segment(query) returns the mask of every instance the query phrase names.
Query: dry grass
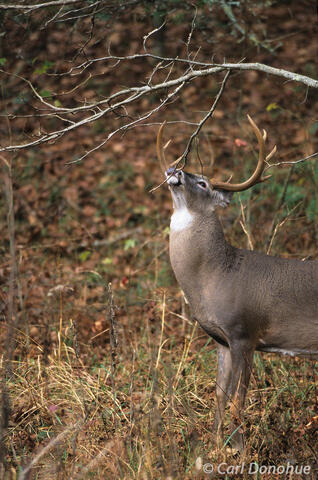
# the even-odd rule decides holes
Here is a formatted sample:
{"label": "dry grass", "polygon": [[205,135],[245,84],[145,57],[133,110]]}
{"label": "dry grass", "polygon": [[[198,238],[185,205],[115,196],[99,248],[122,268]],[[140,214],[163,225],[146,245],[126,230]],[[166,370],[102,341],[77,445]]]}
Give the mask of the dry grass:
{"label": "dry grass", "polygon": [[[217,449],[211,434],[214,405],[215,350],[213,344],[197,326],[184,319],[178,318],[169,311],[177,304],[166,292],[159,290],[150,316],[147,311],[140,331],[129,339],[123,335],[127,325],[121,325],[117,318],[118,343],[115,347],[107,344],[102,361],[92,361],[92,354],[97,349],[92,345],[78,345],[71,318],[60,318],[56,347],[46,357],[38,344],[39,355],[17,359],[14,365],[14,374],[8,382],[13,414],[7,437],[8,456],[8,478],[60,478],[181,479],[206,478],[201,466],[208,462],[215,465],[225,462],[229,465],[239,465],[243,462],[280,465],[289,462],[314,468],[316,447],[314,405],[317,394],[317,378],[313,362],[302,360],[286,360],[277,356],[256,355],[254,374],[248,396],[246,417],[244,421],[247,434],[247,448],[244,458],[233,456],[227,447],[228,437]],[[20,345],[27,342],[26,336],[19,335]]]}

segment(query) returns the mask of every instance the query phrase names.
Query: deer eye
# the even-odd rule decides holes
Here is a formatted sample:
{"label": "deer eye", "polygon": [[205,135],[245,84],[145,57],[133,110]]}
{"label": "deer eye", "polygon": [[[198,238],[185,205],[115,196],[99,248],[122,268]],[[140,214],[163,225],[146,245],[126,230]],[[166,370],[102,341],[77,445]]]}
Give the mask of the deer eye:
{"label": "deer eye", "polygon": [[207,189],[207,184],[203,181],[199,181],[198,184],[199,186],[205,189],[206,187]]}

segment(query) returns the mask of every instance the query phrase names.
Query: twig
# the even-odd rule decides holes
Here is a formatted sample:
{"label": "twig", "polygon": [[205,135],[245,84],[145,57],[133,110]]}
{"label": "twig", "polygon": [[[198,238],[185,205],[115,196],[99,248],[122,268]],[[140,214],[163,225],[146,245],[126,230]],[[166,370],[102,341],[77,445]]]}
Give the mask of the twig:
{"label": "twig", "polygon": [[[187,58],[190,60],[190,45],[195,28],[195,24],[197,16],[197,7],[195,6],[194,5],[195,11],[191,24],[191,29],[188,36],[187,40],[186,45]],[[190,61],[189,63],[189,69],[192,70],[192,65]]]}
{"label": "twig", "polygon": [[279,212],[284,203],[288,186],[289,183],[291,178],[291,175],[293,171],[293,165],[289,170],[288,174],[284,182],[283,190],[277,205],[275,214],[272,222],[270,231],[266,244],[266,253],[268,254],[270,253],[270,249],[272,245],[274,236],[276,235],[275,225],[279,215]]}
{"label": "twig", "polygon": [[313,88],[318,88],[318,81],[310,77],[283,69],[281,69],[257,62],[246,62],[230,63],[224,62],[223,64],[197,61],[188,58],[172,57],[165,57],[148,53],[143,53],[124,56],[113,56],[113,55],[91,59],[60,74],[54,74],[55,76],[71,74],[74,70],[85,69],[94,63],[98,62],[111,60],[128,61],[132,61],[143,58],[149,58],[160,61],[169,62],[177,62],[204,68],[204,70],[195,70],[193,71],[196,76],[208,75],[216,71],[211,69],[219,68],[217,71],[227,70],[258,71],[272,75],[282,77],[288,80],[299,82]]}
{"label": "twig", "polygon": [[[10,145],[0,148],[0,151],[14,151],[36,146],[59,138],[63,135],[77,128],[97,120],[108,113],[127,104],[134,102],[143,96],[152,93],[165,89],[176,88],[177,90],[183,86],[188,82],[200,77],[208,76],[226,70],[254,70],[282,77],[292,81],[301,82],[314,88],[318,88],[318,81],[305,76],[268,66],[264,64],[252,63],[239,63],[235,64],[226,63],[222,64],[215,64],[209,68],[198,70],[192,70],[186,74],[182,75],[177,78],[154,85],[145,85],[141,87],[135,87],[121,90],[115,93],[108,98],[95,103],[73,108],[60,107],[49,103],[40,96],[29,81],[25,80],[32,89],[38,100],[42,102],[47,108],[51,109],[55,112],[74,114],[80,112],[97,109],[106,104],[108,105],[114,100],[123,96],[127,96],[124,100],[120,100],[111,106],[99,111],[64,128],[44,135],[34,141],[24,144],[14,145]],[[117,129],[107,137],[110,138],[117,132],[128,126]],[[162,57],[155,57],[163,60],[176,61],[179,59],[169,59]],[[122,58],[137,58],[141,55],[132,55],[134,56]],[[120,58],[111,56],[107,58],[116,59]],[[3,74],[8,74],[6,71],[0,70]],[[159,109],[153,109],[151,114]],[[185,59],[185,60],[189,65],[189,59]],[[98,148],[104,144],[102,142]]]}
{"label": "twig", "polygon": [[51,450],[65,438],[70,431],[74,430],[78,431],[82,425],[83,421],[81,420],[76,423],[77,424],[72,425],[65,429],[53,439],[49,441],[49,443],[39,451],[28,465],[24,468],[22,470],[19,475],[18,480],[23,480],[27,479],[28,475],[27,475],[31,470],[39,461],[41,458]]}
{"label": "twig", "polygon": [[254,250],[254,247],[250,232],[248,227],[244,210],[242,203],[240,199],[240,204],[241,210],[242,220],[239,222],[247,238],[248,249],[252,251]]}
{"label": "twig", "polygon": [[175,90],[167,95],[165,99],[158,105],[144,115],[133,121],[127,124],[121,126],[109,134],[106,139],[80,157],[79,159],[66,163],[66,165],[70,165],[81,162],[84,159],[89,155],[106,144],[114,135],[121,131],[125,131],[129,129],[133,126],[145,120],[158,111],[174,96],[183,88],[184,84],[183,82],[182,84],[177,86]]}
{"label": "twig", "polygon": [[294,161],[283,161],[273,164],[268,165],[264,170],[265,171],[271,168],[276,167],[282,165],[296,165],[296,164],[304,162],[314,157],[318,156],[318,152],[316,152],[314,153],[301,159]]}
{"label": "twig", "polygon": [[188,142],[185,150],[180,160],[180,162],[183,158],[183,165],[182,167],[183,169],[192,146],[193,140],[197,137],[206,121],[212,116],[221,97],[224,91],[225,86],[227,81],[230,74],[230,70],[229,72],[228,70],[222,82],[221,87],[214,101],[212,106],[209,111],[203,118],[200,122],[197,128],[192,134]]}
{"label": "twig", "polygon": [[249,40],[257,46],[261,46],[265,49],[273,53],[275,49],[269,46],[267,40],[263,41],[263,42],[259,40],[258,39],[255,34],[249,34],[238,22],[235,16],[231,7],[230,2],[226,2],[225,0],[221,0],[221,4],[223,8],[224,12],[230,20],[235,28],[245,37],[249,38]]}
{"label": "twig", "polygon": [[161,351],[164,344],[168,339],[166,339],[163,343],[163,336],[165,321],[165,315],[166,303],[165,292],[163,293],[162,306],[161,325],[161,330],[160,334],[159,345],[157,354],[157,358],[156,362],[155,369],[158,369],[159,364],[160,360]]}
{"label": "twig", "polygon": [[[197,127],[197,128],[192,134],[189,140],[184,152],[179,159],[175,162],[176,168],[183,169],[186,163],[187,157],[191,149],[192,144],[194,140],[198,135],[204,124],[213,114],[220,99],[222,95],[228,78],[230,74],[230,71],[228,71],[223,79],[221,87],[210,110],[200,122]],[[165,179],[165,180],[155,187],[150,190],[149,193],[153,193],[154,192],[167,182],[168,178]],[[179,163],[183,161],[182,165],[180,168]]]}
{"label": "twig", "polygon": [[15,233],[15,222],[14,215],[13,196],[12,173],[11,165],[4,157],[0,155],[0,159],[2,160],[5,185],[5,191],[7,206],[7,221],[10,246],[10,271],[9,282],[8,305],[7,321],[9,326],[8,331],[8,336],[6,344],[7,359],[10,361],[11,359],[13,348],[12,342],[13,338],[13,331],[15,328],[17,319],[15,309],[16,308],[15,301],[15,294],[17,279],[17,265],[16,256]]}
{"label": "twig", "polygon": [[52,6],[60,6],[69,5],[77,3],[80,3],[84,0],[53,0],[48,2],[37,4],[28,5],[20,4],[0,4],[0,9],[7,9],[20,10],[30,11],[42,8],[46,8]]}
{"label": "twig", "polygon": [[6,449],[5,442],[5,435],[9,424],[10,412],[10,398],[7,389],[7,380],[11,374],[13,353],[15,346],[15,341],[14,334],[16,330],[18,319],[16,308],[17,273],[18,272],[16,256],[15,233],[15,224],[13,198],[12,171],[11,166],[7,159],[0,155],[3,165],[4,186],[7,208],[7,222],[10,246],[10,268],[8,292],[7,315],[7,330],[6,339],[4,347],[3,360],[3,369],[1,383],[1,399],[0,422],[0,466],[5,460]]}
{"label": "twig", "polygon": [[[72,123],[72,124],[41,136],[35,140],[24,144],[11,144],[0,148],[0,152],[7,151],[15,151],[37,146],[47,142],[55,141],[64,135],[78,128],[93,122],[115,111],[139,100],[145,96],[163,90],[175,89],[172,93],[167,96],[167,100],[173,95],[180,91],[187,82],[193,81],[199,77],[209,76],[222,71],[249,70],[261,71],[261,72],[282,77],[292,81],[301,82],[314,88],[318,88],[318,81],[308,77],[284,70],[257,63],[226,63],[222,64],[208,64],[210,68],[205,68],[198,70],[191,70],[184,74],[176,78],[153,85],[145,85],[138,87],[125,88],[100,101],[71,108],[59,106],[44,99],[38,93],[35,88],[29,80],[23,79],[29,86],[32,90],[38,101],[42,103],[48,109],[47,116],[61,114],[74,116],[76,114],[91,111],[93,113]],[[105,145],[115,134],[137,124],[142,120],[148,118],[156,112],[163,106],[164,102],[146,114],[134,121],[124,125],[109,133],[105,141],[101,142],[97,147],[91,150],[83,156],[80,160],[84,158],[90,153]],[[124,57],[109,56],[104,59],[119,60],[122,58],[127,60],[139,58],[143,56],[147,56],[165,61],[178,61],[181,59],[160,57],[148,54],[136,55]],[[187,59],[182,59],[188,65],[194,63]],[[12,75],[2,69],[0,70],[3,74]]]}
{"label": "twig", "polygon": [[154,29],[150,32],[147,34],[143,36],[143,48],[145,52],[147,51],[146,44],[147,41],[150,36],[159,31],[163,28],[166,23],[165,19],[162,24],[158,27]]}
{"label": "twig", "polygon": [[118,342],[118,337],[116,315],[116,307],[114,301],[112,288],[112,284],[110,282],[108,285],[108,303],[109,301],[108,310],[108,314],[110,325],[110,335],[111,357],[111,379],[114,401],[116,400],[115,395],[116,395],[115,390],[115,382],[116,362]]}
{"label": "twig", "polygon": [[301,201],[292,209],[280,223],[276,225],[274,231],[270,240],[270,244],[269,245],[266,253],[269,254],[271,250],[274,240],[278,231],[287,221],[293,212],[301,205],[302,201]]}

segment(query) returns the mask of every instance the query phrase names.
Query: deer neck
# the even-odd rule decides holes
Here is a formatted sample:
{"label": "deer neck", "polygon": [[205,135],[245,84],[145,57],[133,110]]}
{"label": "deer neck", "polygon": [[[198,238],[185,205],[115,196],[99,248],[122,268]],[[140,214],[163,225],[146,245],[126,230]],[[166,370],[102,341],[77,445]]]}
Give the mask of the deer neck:
{"label": "deer neck", "polygon": [[191,289],[195,285],[199,287],[205,278],[220,274],[220,272],[228,269],[230,264],[234,262],[235,249],[226,242],[221,224],[217,215],[214,210],[203,214],[195,213],[183,207],[175,210],[171,218],[170,233],[170,258],[173,270],[182,288],[186,291],[189,285]]}

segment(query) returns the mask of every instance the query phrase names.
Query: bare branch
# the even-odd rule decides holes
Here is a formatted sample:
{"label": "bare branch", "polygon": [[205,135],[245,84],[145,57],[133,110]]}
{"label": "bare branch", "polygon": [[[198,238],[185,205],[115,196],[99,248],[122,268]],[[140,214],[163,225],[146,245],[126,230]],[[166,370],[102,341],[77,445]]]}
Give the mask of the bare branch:
{"label": "bare branch", "polygon": [[64,74],[72,73],[75,69],[86,68],[92,64],[97,62],[111,60],[134,60],[140,58],[150,58],[162,61],[171,62],[171,61],[189,64],[204,67],[211,67],[205,70],[192,71],[197,76],[203,76],[215,73],[215,68],[218,67],[218,71],[227,70],[241,70],[245,71],[247,70],[258,71],[272,75],[282,77],[292,81],[295,81],[306,85],[313,88],[318,88],[318,81],[310,77],[283,69],[279,69],[262,63],[226,63],[221,64],[217,63],[211,63],[201,62],[184,58],[163,57],[148,53],[138,54],[124,56],[108,56],[95,59],[89,60],[78,66],[74,67]]}
{"label": "bare branch", "polygon": [[230,2],[226,2],[225,0],[221,0],[221,4],[223,8],[224,12],[232,23],[235,29],[237,30],[241,33],[243,37],[248,37],[251,42],[257,46],[261,46],[267,50],[273,53],[275,49],[269,46],[269,42],[267,40],[261,41],[258,39],[254,33],[249,33],[240,25],[235,16],[231,7]]}
{"label": "bare branch", "polygon": [[143,48],[145,52],[147,51],[146,44],[147,41],[150,36],[159,31],[163,28],[166,23],[166,21],[165,21],[157,28],[156,28],[150,32],[148,34],[144,35],[143,40]]}
{"label": "bare branch", "polygon": [[185,163],[192,146],[193,140],[197,137],[206,121],[212,116],[221,97],[224,91],[225,86],[227,81],[230,74],[230,69],[226,74],[222,82],[221,87],[214,101],[212,106],[209,111],[203,118],[200,122],[197,128],[192,134],[189,140],[185,150],[181,158],[180,157],[180,162],[183,158],[183,164],[181,168],[181,169],[184,168]]}
{"label": "bare branch", "polygon": [[156,107],[137,119],[127,124],[125,124],[110,133],[105,140],[95,147],[87,152],[78,159],[67,163],[68,166],[72,164],[81,162],[85,158],[93,152],[99,149],[107,143],[113,136],[121,131],[125,131],[131,128],[137,124],[148,118],[158,111],[174,96],[181,90],[184,85],[184,83],[180,85],[172,92]]}
{"label": "bare branch", "polygon": [[48,2],[37,4],[28,5],[22,4],[0,4],[0,9],[10,9],[19,10],[30,11],[51,6],[59,6],[70,5],[78,3],[82,3],[83,0],[53,0]]}
{"label": "bare branch", "polygon": [[[176,78],[156,84],[127,88],[119,91],[100,101],[72,108],[60,107],[45,100],[40,96],[32,85],[30,81],[24,79],[28,84],[39,101],[44,104],[47,108],[59,113],[75,115],[75,113],[93,110],[93,114],[81,119],[66,127],[44,135],[33,141],[25,144],[13,145],[0,148],[0,151],[14,151],[36,146],[46,142],[53,141],[67,133],[86,124],[90,123],[115,110],[135,101],[145,95],[165,89],[174,88],[194,80],[199,77],[209,76],[225,70],[229,71],[236,70],[256,70],[304,83],[314,88],[318,88],[318,81],[298,74],[256,63],[241,63],[233,64],[225,63],[223,64],[216,64],[212,67],[199,70],[192,70]],[[157,58],[162,58],[146,54],[123,57],[118,57],[112,56],[106,57],[113,60],[138,58],[142,56],[147,56]],[[124,96],[127,97],[111,105],[114,100]],[[164,61],[178,61],[178,59],[173,59],[163,58]],[[102,110],[100,108],[107,103],[107,107]],[[147,115],[140,118],[148,118],[148,113]],[[189,64],[190,60],[183,60]],[[158,111],[155,108],[153,112]],[[122,129],[121,127],[116,132]]]}
{"label": "bare branch", "polygon": [[23,468],[19,475],[19,480],[23,480],[28,478],[28,474],[32,469],[39,461],[41,458],[51,450],[65,438],[72,431],[80,429],[83,424],[83,420],[79,420],[77,423],[66,428],[59,434],[55,437],[50,440],[48,444],[39,451],[32,460],[27,466]]}
{"label": "bare branch", "polygon": [[312,154],[301,159],[294,161],[283,161],[273,164],[268,165],[264,170],[265,171],[271,168],[276,167],[282,165],[293,165],[304,162],[310,159],[318,156],[318,152],[316,152]]}

